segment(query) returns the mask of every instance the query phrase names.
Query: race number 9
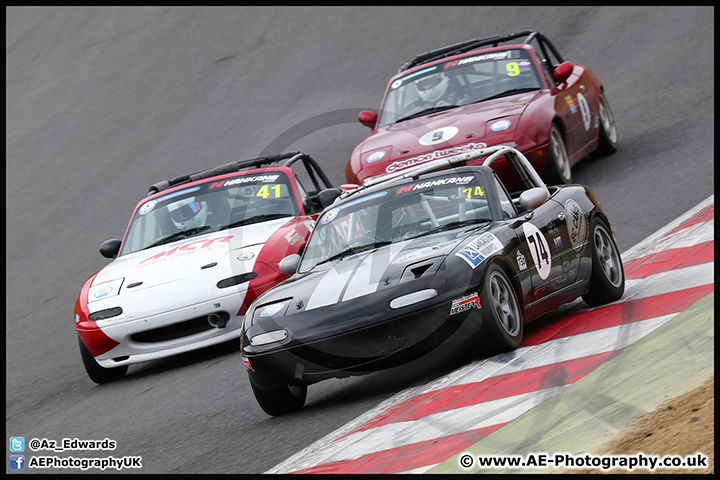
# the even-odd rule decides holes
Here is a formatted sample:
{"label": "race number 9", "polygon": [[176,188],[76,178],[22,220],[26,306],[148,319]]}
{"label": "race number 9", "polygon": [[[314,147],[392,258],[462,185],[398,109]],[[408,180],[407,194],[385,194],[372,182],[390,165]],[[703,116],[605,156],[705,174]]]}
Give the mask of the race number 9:
{"label": "race number 9", "polygon": [[517,62],[511,62],[506,65],[506,68],[508,75],[512,77],[517,76],[520,74],[519,66]]}

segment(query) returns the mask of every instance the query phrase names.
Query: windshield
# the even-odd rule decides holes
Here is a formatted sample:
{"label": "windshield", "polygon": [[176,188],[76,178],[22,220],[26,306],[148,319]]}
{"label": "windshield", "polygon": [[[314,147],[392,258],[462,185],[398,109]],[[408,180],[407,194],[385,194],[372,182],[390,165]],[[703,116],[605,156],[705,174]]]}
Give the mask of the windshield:
{"label": "windshield", "polygon": [[529,52],[521,47],[511,49],[471,55],[422,69],[397,79],[391,84],[380,112],[378,126],[386,125],[450,108],[541,88],[542,84]]}
{"label": "windshield", "polygon": [[450,174],[412,183],[398,184],[385,190],[365,195],[324,212],[317,223],[305,250],[299,271],[307,271],[322,263],[332,262],[357,253],[442,232],[454,232],[458,235],[488,223],[491,218],[487,197],[488,191],[481,175],[470,171],[459,174]]}
{"label": "windshield", "polygon": [[300,213],[287,175],[281,171],[270,171],[259,173],[255,171],[246,171],[236,176],[217,179],[170,193],[148,201],[140,205],[131,221],[120,255],[124,255],[151,247],[172,243],[189,237],[202,235],[220,230],[287,217],[293,217]]}

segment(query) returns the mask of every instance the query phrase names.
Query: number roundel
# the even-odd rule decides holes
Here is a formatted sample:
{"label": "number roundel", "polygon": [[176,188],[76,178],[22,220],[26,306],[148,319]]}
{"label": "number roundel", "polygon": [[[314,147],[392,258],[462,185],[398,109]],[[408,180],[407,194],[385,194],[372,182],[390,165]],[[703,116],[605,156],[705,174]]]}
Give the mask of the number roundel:
{"label": "number roundel", "polygon": [[537,268],[540,278],[544,280],[548,278],[551,268],[551,259],[549,246],[545,238],[537,227],[530,223],[524,223],[523,228],[533,262]]}
{"label": "number roundel", "polygon": [[418,139],[419,143],[426,146],[433,145],[447,141],[454,137],[459,131],[458,127],[451,126],[439,128],[427,133]]}

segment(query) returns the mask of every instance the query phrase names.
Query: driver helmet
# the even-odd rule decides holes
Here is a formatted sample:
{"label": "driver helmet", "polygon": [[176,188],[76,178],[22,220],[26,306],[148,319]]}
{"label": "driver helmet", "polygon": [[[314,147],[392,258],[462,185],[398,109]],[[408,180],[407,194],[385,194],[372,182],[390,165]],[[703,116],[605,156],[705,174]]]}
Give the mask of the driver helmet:
{"label": "driver helmet", "polygon": [[207,203],[196,201],[194,197],[190,197],[170,204],[168,206],[168,210],[173,223],[181,230],[198,227],[205,225],[208,213]]}
{"label": "driver helmet", "polygon": [[416,81],[414,84],[416,88],[418,96],[425,102],[434,102],[440,99],[444,95],[448,88],[449,84],[449,78],[442,73],[436,73],[424,77]]}

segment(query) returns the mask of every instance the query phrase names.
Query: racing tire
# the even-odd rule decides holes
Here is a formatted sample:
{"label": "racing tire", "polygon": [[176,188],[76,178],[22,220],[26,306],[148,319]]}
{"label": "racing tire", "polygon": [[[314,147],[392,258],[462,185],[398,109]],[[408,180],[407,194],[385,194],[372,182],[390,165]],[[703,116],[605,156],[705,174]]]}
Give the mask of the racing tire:
{"label": "racing tire", "polygon": [[593,307],[616,301],[623,296],[625,284],[625,277],[621,258],[615,241],[606,223],[596,216],[592,219],[590,240],[592,251],[592,267],[589,292],[582,296],[584,302]]}
{"label": "racing tire", "polygon": [[522,311],[515,290],[503,269],[496,264],[491,264],[485,270],[484,287],[480,296],[480,301],[482,309],[482,324],[480,332],[484,352],[491,354],[500,353],[516,349],[521,343],[523,335],[523,322]]}
{"label": "racing tire", "polygon": [[250,383],[255,397],[262,410],[269,415],[277,416],[293,412],[299,410],[304,406],[307,394],[307,386],[293,386],[289,385],[266,390],[260,389],[250,378]]}
{"label": "racing tire", "polygon": [[91,380],[98,384],[103,384],[115,381],[123,378],[126,374],[128,369],[128,365],[112,368],[105,368],[99,365],[92,355],[87,349],[79,337],[78,338],[79,346],[83,364],[87,373]]}
{"label": "racing tire", "polygon": [[549,151],[546,172],[545,176],[548,184],[553,185],[570,184],[572,180],[571,168],[570,161],[560,128],[555,124],[553,124],[550,131],[549,140]]}
{"label": "racing tire", "polygon": [[614,115],[604,94],[601,92],[599,96],[599,127],[598,145],[595,151],[591,155],[592,158],[597,158],[613,154],[618,150],[618,137],[617,128]]}

